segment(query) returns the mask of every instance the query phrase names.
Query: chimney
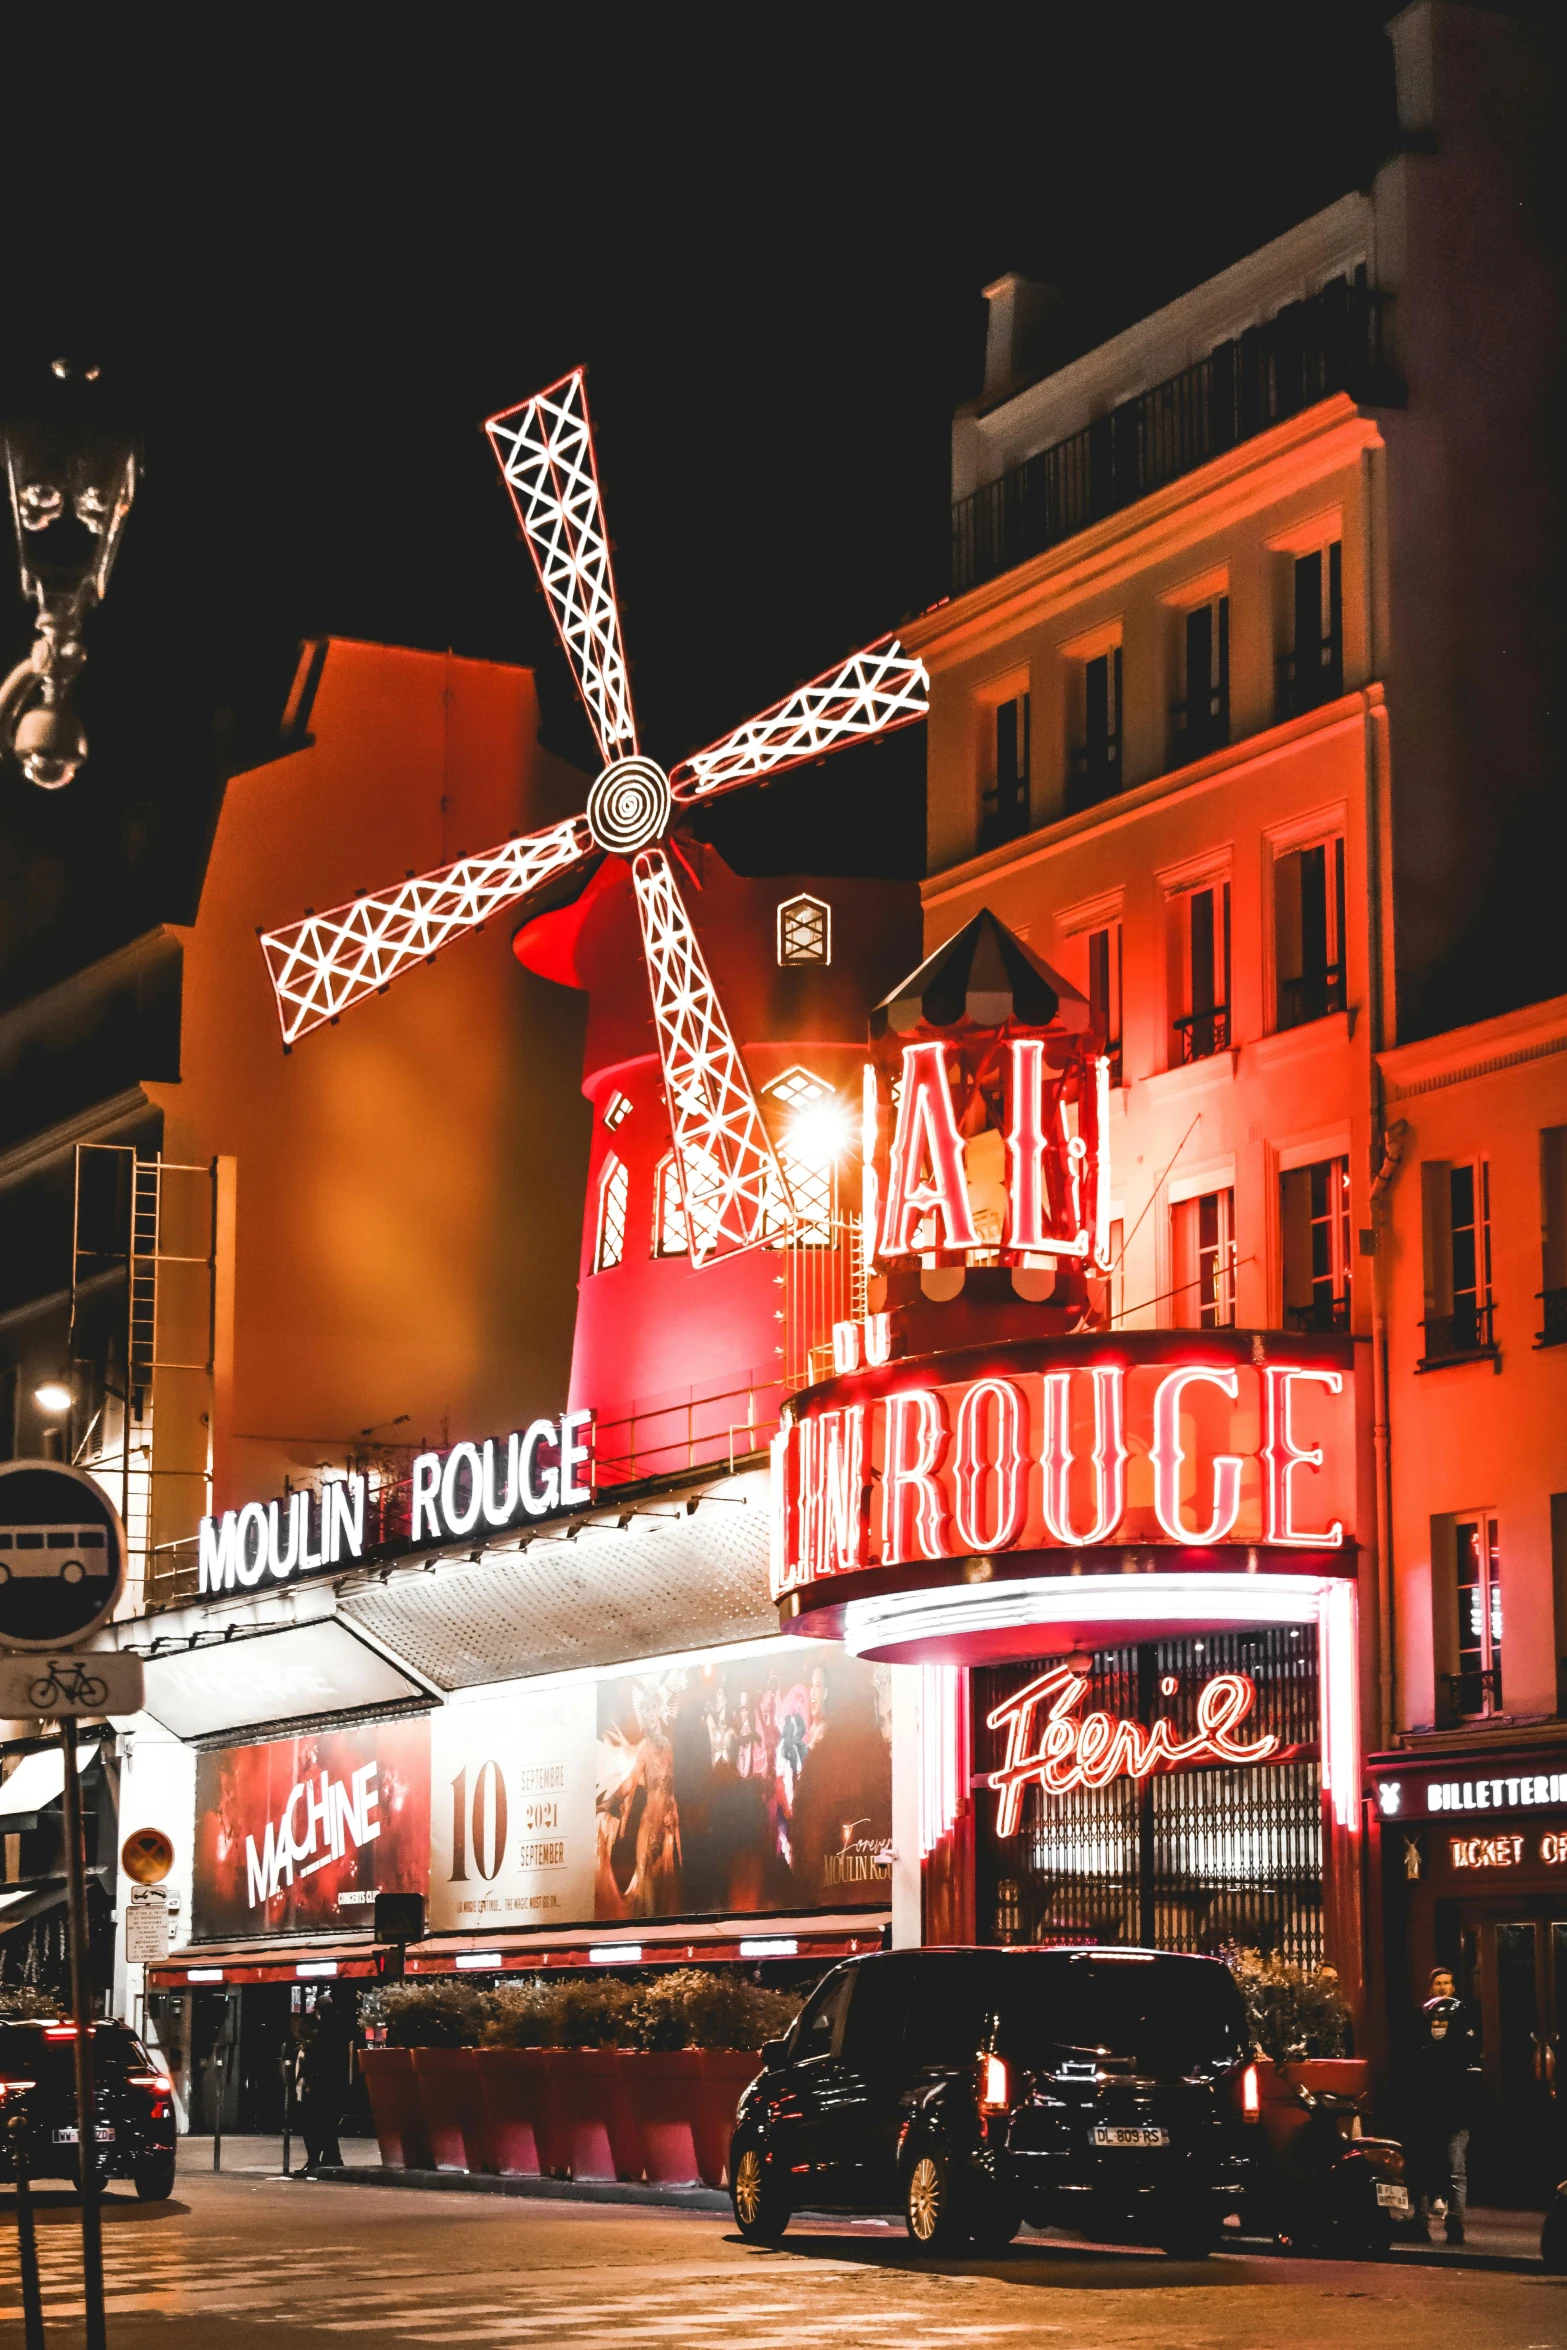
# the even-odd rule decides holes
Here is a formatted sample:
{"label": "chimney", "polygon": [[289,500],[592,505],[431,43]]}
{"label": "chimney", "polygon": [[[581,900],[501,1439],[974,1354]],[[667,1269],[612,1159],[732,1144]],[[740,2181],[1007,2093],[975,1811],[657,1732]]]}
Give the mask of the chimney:
{"label": "chimney", "polygon": [[1045,373],[1064,358],[1072,324],[1084,309],[1080,299],[1062,288],[1034,281],[1010,271],[982,289],[989,306],[982,405],[993,404]]}

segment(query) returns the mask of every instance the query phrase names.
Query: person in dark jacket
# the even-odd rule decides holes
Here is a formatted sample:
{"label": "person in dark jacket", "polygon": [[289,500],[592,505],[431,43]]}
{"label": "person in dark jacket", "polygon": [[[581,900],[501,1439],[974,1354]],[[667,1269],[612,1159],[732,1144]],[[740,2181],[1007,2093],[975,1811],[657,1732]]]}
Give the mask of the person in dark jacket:
{"label": "person in dark jacket", "polygon": [[298,2080],[300,2127],[306,2150],[305,2173],[342,2166],[338,2132],[347,2098],[350,2031],[330,1993],[323,1994],[306,2024],[300,2049]]}
{"label": "person in dark jacket", "polygon": [[1445,2204],[1445,2235],[1449,2244],[1462,2244],[1467,2190],[1466,2155],[1479,2063],[1478,2037],[1467,2005],[1457,1997],[1452,1971],[1439,1967],[1430,1973],[1428,1998],[1419,2011],[1414,2049],[1412,2158],[1418,2225],[1427,2236],[1436,2203]]}

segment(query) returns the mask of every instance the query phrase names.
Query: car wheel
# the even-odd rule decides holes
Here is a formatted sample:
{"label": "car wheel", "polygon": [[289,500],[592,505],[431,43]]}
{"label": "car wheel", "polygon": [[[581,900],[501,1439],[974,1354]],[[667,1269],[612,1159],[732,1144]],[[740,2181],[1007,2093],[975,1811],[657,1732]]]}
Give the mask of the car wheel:
{"label": "car wheel", "polygon": [[972,2204],[970,2214],[970,2233],[976,2249],[983,2253],[999,2254],[1011,2244],[1022,2224],[1023,2214],[1020,2204],[1003,2189],[992,2187],[979,2193]]}
{"label": "car wheel", "polygon": [[731,2160],[731,2198],[737,2230],[746,2243],[774,2244],[784,2236],[791,2216],[788,2200],[773,2177],[763,2151],[753,2144],[738,2148]]}
{"label": "car wheel", "polygon": [[918,2249],[941,2253],[963,2244],[968,2233],[958,2207],[957,2183],[948,2159],[937,2151],[928,2149],[917,2153],[906,2175],[904,2209],[907,2232]]}
{"label": "car wheel", "polygon": [[176,2156],[172,2153],[139,2164],[134,2173],[135,2191],[139,2200],[168,2200],[174,2193],[176,2173]]}

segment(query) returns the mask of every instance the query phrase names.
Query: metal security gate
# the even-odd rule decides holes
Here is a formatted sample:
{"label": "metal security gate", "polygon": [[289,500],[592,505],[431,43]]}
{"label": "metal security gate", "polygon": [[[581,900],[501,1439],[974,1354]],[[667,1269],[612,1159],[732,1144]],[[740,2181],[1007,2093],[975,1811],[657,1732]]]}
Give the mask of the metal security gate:
{"label": "metal security gate", "polygon": [[986,1715],[1062,1658],[974,1670],[970,1679],[977,1821],[976,1924],[980,1940],[1021,1943],[1093,1940],[1199,1952],[1239,1943],[1310,1965],[1323,1958],[1322,1841],[1316,1632],[1309,1628],[1279,1627],[1098,1651],[1081,1708],[1150,1724],[1165,1715],[1179,1739],[1193,1736],[1199,1691],[1217,1673],[1245,1673],[1256,1686],[1256,1707],[1243,1726],[1246,1740],[1270,1732],[1279,1742],[1276,1757],[1261,1763],[1156,1770],[1140,1782],[1121,1776],[1103,1787],[1050,1796],[1028,1786],[1018,1834],[1002,1839],[995,1831],[996,1800],[983,1778],[1003,1762],[1003,1734],[987,1728]]}

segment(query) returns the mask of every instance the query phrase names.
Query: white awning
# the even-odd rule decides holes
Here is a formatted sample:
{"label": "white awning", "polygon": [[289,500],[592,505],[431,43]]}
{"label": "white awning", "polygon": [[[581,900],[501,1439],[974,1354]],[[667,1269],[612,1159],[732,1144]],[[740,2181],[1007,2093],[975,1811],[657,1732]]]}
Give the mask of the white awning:
{"label": "white awning", "polygon": [[[13,1820],[21,1816],[34,1815],[62,1797],[64,1784],[64,1758],[62,1746],[56,1744],[25,1755],[14,1770],[0,1785],[0,1820]],[[97,1746],[93,1745],[78,1748],[78,1770],[84,1773],[96,1756]]]}
{"label": "white awning", "polygon": [[180,1740],[305,1717],[317,1717],[392,1702],[429,1698],[425,1685],[397,1668],[340,1620],[328,1618],[312,1623],[200,1646],[170,1655],[147,1654],[145,1664],[146,1711]]}

